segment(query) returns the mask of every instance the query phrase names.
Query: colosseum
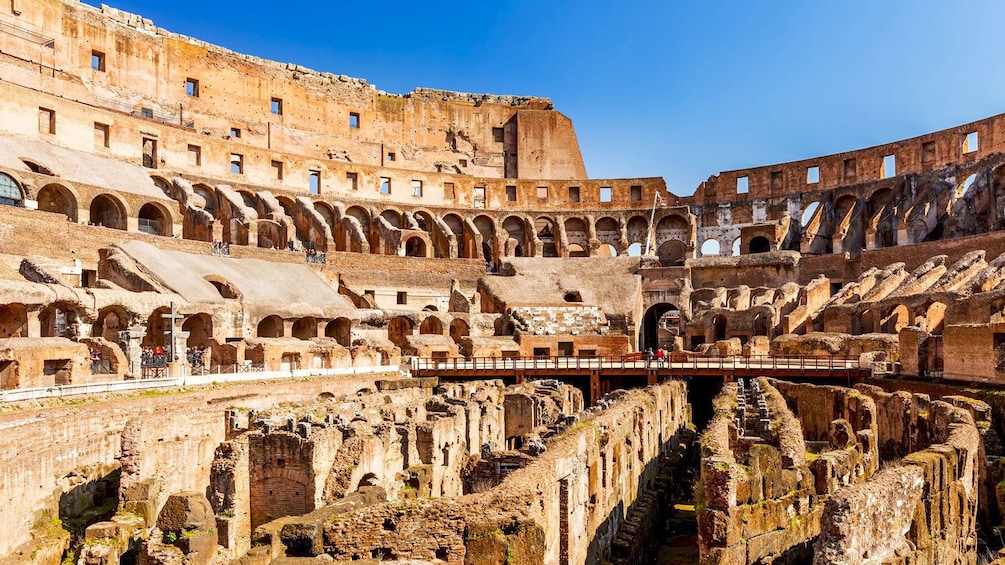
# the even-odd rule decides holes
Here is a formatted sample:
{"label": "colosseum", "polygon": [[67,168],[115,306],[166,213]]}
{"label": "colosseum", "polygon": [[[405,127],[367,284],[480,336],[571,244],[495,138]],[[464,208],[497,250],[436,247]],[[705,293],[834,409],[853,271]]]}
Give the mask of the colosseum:
{"label": "colosseum", "polygon": [[371,563],[529,564],[1005,564],[1005,395],[1005,114],[867,149],[711,175],[686,198],[671,194],[662,178],[588,179],[573,123],[547,99],[418,89],[403,95],[382,92],[364,80],[251,57],[162,29],[144,17],[73,0],[4,0],[0,13],[0,564],[102,565]]}

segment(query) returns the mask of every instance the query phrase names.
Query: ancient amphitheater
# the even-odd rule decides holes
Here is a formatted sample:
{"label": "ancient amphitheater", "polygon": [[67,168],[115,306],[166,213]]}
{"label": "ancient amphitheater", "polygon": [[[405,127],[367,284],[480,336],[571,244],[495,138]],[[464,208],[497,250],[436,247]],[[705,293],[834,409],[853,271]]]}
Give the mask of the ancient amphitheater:
{"label": "ancient amphitheater", "polygon": [[166,31],[140,16],[65,0],[10,0],[0,4],[0,531],[0,564],[282,564],[360,562],[503,564],[977,564],[997,559],[1005,506],[1005,453],[1002,446],[1005,365],[1005,114],[879,147],[712,175],[688,197],[672,196],[661,178],[588,179],[572,122],[544,98],[484,95],[421,89],[402,95],[384,93],[362,80],[246,56]]}

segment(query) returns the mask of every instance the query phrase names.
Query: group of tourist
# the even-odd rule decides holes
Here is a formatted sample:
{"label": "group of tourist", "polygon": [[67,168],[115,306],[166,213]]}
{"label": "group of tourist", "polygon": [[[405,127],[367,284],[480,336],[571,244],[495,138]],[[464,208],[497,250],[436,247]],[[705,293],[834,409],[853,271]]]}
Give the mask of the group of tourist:
{"label": "group of tourist", "polygon": [[307,263],[311,263],[326,264],[326,253],[317,251],[313,247],[305,249],[305,260]]}
{"label": "group of tourist", "polygon": [[207,349],[205,345],[201,346],[193,347],[188,347],[186,351],[186,359],[191,367],[202,367],[204,363],[204,355]]}
{"label": "group of tourist", "polygon": [[213,241],[212,246],[212,255],[219,256],[229,256],[229,243],[220,241]]}
{"label": "group of tourist", "polygon": [[645,353],[646,357],[647,367],[651,367],[654,360],[656,361],[656,366],[661,369],[665,363],[669,364],[669,354],[665,349],[661,347],[654,352],[652,348],[648,348]]}
{"label": "group of tourist", "polygon": [[141,355],[141,367],[165,367],[167,363],[167,355],[163,347],[158,345],[153,347],[145,346],[142,348]]}

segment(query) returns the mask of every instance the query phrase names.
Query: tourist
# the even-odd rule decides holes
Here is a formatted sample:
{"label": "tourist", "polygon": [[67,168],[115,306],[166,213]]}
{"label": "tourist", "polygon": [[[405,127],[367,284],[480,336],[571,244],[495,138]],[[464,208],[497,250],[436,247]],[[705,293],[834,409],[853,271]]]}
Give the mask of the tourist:
{"label": "tourist", "polygon": [[646,357],[646,366],[647,368],[651,366],[654,357],[654,353],[651,347],[650,346],[645,353]]}
{"label": "tourist", "polygon": [[655,354],[656,359],[658,368],[662,368],[664,363],[665,353],[664,349],[662,348],[658,348]]}

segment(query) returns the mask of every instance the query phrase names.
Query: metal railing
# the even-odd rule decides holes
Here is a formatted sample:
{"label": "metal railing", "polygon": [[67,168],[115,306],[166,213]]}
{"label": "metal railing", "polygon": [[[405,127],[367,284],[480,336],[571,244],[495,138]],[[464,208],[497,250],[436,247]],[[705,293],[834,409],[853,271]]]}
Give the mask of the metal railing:
{"label": "metal railing", "polygon": [[449,358],[412,358],[412,370],[431,370],[454,371],[474,370],[483,371],[541,370],[561,371],[565,370],[612,369],[667,369],[671,372],[693,370],[713,370],[816,371],[844,371],[862,369],[858,356],[789,356],[783,357],[761,356],[718,356],[692,355],[685,358],[673,357],[661,361],[655,358],[649,360],[642,352],[629,355],[584,357],[561,356],[503,357]]}
{"label": "metal railing", "polygon": [[95,394],[113,393],[205,385],[219,383],[300,378],[315,376],[335,376],[358,375],[381,373],[400,373],[399,366],[380,365],[375,366],[323,369],[313,369],[278,371],[269,371],[235,374],[218,373],[202,375],[187,375],[167,378],[124,380],[22,389],[0,390],[0,403],[14,402]]}

